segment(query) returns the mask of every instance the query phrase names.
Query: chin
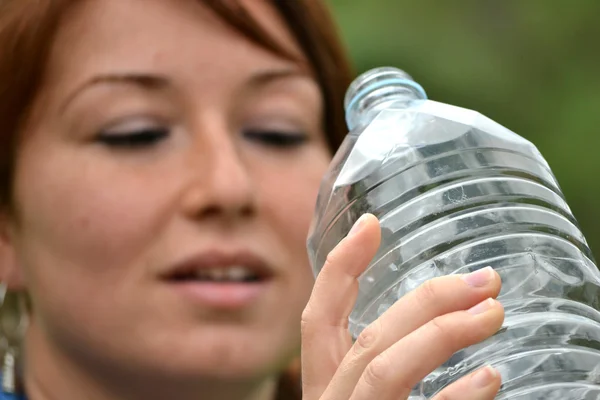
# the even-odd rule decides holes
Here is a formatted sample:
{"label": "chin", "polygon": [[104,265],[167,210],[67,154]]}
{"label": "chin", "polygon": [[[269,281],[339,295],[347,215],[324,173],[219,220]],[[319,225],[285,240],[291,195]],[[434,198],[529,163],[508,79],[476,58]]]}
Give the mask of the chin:
{"label": "chin", "polygon": [[153,364],[157,361],[163,374],[173,374],[181,376],[187,376],[197,379],[203,378],[221,380],[252,380],[280,373],[299,355],[300,345],[300,338],[296,335],[284,337],[277,335],[269,335],[244,329],[216,327],[206,329],[192,337],[186,337],[176,342],[172,340],[169,349],[160,349],[152,353],[159,356],[160,360],[147,361]]}

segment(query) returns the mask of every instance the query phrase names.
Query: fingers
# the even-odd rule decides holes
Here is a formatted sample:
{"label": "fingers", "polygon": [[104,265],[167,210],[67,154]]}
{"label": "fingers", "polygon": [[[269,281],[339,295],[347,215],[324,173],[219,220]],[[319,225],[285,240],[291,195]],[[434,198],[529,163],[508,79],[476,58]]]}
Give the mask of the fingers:
{"label": "fingers", "polygon": [[[366,214],[353,230],[331,253],[317,280],[302,319],[303,350],[302,355],[304,398],[329,400],[405,398],[416,384],[460,349],[476,343],[490,336],[500,328],[503,318],[503,310],[499,303],[489,299],[497,296],[500,290],[500,277],[491,269],[486,269],[464,276],[446,276],[429,281],[400,300],[363,332],[353,346],[347,330],[348,317],[356,300],[358,289],[358,278],[377,251],[380,241],[380,230],[377,218]],[[439,394],[444,397],[452,388],[467,384],[462,379]],[[486,393],[472,389],[473,393]]]}
{"label": "fingers", "polygon": [[459,380],[446,388],[434,397],[433,400],[493,400],[501,386],[501,377],[494,368],[487,366]]}
{"label": "fingers", "polygon": [[[453,312],[465,310],[487,299],[496,297],[499,293],[501,284],[499,275],[489,267],[467,275],[453,275],[432,279],[399,300],[378,319],[364,330],[342,361],[326,393],[332,392],[330,399],[345,399],[349,398],[356,384],[363,374],[368,365],[379,355],[414,331],[440,316]],[[407,365],[416,367],[424,365],[421,358],[407,359]],[[424,373],[425,375],[438,366],[434,364],[431,368]],[[445,341],[452,348],[460,349],[454,345]],[[430,347],[429,343],[424,343],[424,347]],[[446,348],[445,354],[451,355]],[[442,359],[438,365],[446,360]],[[496,331],[490,331],[490,335]]]}
{"label": "fingers", "polygon": [[351,349],[352,341],[347,329],[348,319],[357,297],[358,289],[358,276],[362,273],[376,253],[380,243],[380,229],[378,220],[372,215],[366,214],[358,220],[351,232],[329,255],[327,260],[316,280],[311,297],[304,311],[302,318],[302,373],[305,399],[319,399],[333,376],[344,356]]}
{"label": "fingers", "polygon": [[387,399],[394,400],[408,397],[412,388],[428,374],[448,359],[452,354],[461,349],[479,342],[495,333],[501,326],[504,317],[503,308],[497,300],[487,299],[466,311],[459,311],[437,317],[408,335],[377,356],[368,364],[360,378],[352,395],[351,400]]}

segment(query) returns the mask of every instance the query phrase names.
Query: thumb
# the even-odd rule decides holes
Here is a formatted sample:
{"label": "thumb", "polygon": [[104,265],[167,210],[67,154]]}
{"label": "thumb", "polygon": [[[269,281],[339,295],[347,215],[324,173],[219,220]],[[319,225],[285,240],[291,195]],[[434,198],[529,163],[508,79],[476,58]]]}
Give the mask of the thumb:
{"label": "thumb", "polygon": [[358,292],[358,279],[376,253],[380,243],[381,235],[379,223],[376,217],[370,214],[365,214],[357,221],[348,235],[332,250],[316,280],[312,294],[302,316],[302,370],[304,399],[318,400],[333,377],[340,363],[353,344],[348,331],[348,319],[356,300]]}

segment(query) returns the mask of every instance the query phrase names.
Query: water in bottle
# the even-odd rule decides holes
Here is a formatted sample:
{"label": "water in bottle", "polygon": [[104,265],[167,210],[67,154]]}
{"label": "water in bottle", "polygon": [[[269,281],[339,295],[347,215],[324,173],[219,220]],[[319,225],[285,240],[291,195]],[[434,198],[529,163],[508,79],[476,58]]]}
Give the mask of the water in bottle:
{"label": "water in bottle", "polygon": [[403,71],[393,68],[379,68],[367,72],[356,79],[348,90],[345,102],[347,122],[350,132],[335,156],[320,188],[316,210],[308,240],[308,248],[314,272],[318,274],[328,253],[348,232],[353,223],[364,213],[373,213],[381,220],[382,242],[377,254],[359,279],[359,296],[349,320],[351,334],[355,337],[401,297],[427,280],[442,275],[467,273],[491,265],[502,278],[503,286],[499,299],[505,308],[506,315],[503,328],[491,338],[456,353],[443,365],[424,379],[413,391],[413,398],[430,398],[450,383],[486,364],[491,364],[501,373],[503,384],[498,399],[539,400],[600,399],[600,275],[588,246],[547,162],[531,142],[477,112],[427,99],[423,88]]}

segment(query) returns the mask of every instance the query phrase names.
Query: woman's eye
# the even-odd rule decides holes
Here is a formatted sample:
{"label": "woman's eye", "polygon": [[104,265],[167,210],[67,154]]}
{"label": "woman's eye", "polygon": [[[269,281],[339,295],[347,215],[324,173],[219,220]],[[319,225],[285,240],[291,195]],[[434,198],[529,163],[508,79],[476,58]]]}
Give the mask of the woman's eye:
{"label": "woman's eye", "polygon": [[97,141],[105,145],[113,147],[134,148],[150,147],[167,138],[169,134],[169,130],[166,128],[160,128],[147,128],[128,131],[120,131],[116,130],[112,131],[106,131],[99,134]]}
{"label": "woman's eye", "polygon": [[304,144],[308,141],[308,135],[298,132],[284,132],[272,131],[251,130],[244,132],[244,136],[248,139],[252,141],[258,142],[267,146],[272,147],[285,149],[288,148],[292,148],[300,146]]}

